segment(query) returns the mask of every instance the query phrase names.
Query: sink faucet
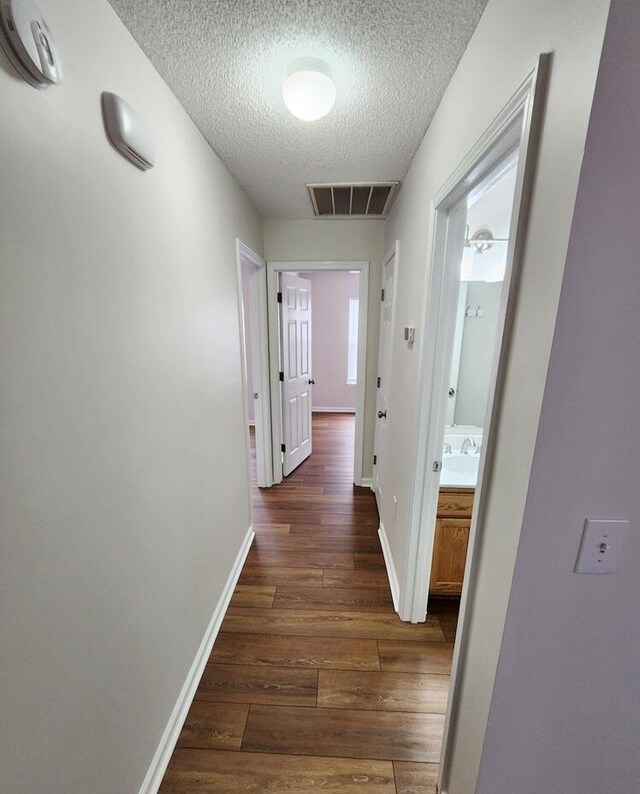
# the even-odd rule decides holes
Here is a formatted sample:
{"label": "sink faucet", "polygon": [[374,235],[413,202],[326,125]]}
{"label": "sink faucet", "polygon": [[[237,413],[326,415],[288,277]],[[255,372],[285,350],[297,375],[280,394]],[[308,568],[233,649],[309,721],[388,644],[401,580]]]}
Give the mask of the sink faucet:
{"label": "sink faucet", "polygon": [[464,439],[461,448],[461,454],[469,454],[469,449],[476,449],[476,444],[474,440],[468,437]]}
{"label": "sink faucet", "polygon": [[451,454],[452,450],[451,444],[447,442],[445,442],[444,445],[444,453],[447,454]]}

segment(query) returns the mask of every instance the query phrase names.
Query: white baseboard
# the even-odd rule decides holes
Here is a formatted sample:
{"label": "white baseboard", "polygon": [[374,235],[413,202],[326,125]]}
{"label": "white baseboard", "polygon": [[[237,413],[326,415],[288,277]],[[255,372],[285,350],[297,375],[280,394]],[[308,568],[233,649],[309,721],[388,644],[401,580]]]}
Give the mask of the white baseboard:
{"label": "white baseboard", "polygon": [[246,534],[220,598],[192,664],[145,778],[138,794],[157,794],[171,757],[207,661],[220,628],[241,571],[255,535],[251,526]]}
{"label": "white baseboard", "polygon": [[312,409],[312,413],[345,413],[356,414],[356,408],[334,407],[317,407],[313,406]]}
{"label": "white baseboard", "polygon": [[398,613],[399,605],[399,584],[386,532],[381,522],[378,532],[379,536],[391,591],[394,608]]}
{"label": "white baseboard", "polygon": [[373,491],[373,482],[372,478],[361,478],[360,484],[362,487],[366,487],[372,489]]}

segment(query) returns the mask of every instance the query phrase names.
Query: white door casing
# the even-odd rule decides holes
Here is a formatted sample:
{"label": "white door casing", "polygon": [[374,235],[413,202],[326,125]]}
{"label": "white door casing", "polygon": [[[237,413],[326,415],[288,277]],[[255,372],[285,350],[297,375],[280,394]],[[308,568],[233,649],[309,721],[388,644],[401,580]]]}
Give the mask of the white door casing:
{"label": "white door casing", "polygon": [[277,301],[277,295],[280,289],[280,277],[283,272],[334,271],[350,271],[357,270],[360,274],[358,346],[358,365],[356,395],[355,435],[354,446],[354,484],[360,486],[371,486],[370,471],[370,459],[365,467],[367,476],[363,476],[364,456],[364,432],[367,359],[367,341],[369,290],[369,262],[357,260],[337,261],[293,260],[295,261],[267,261],[267,303],[270,389],[271,397],[271,440],[270,445],[272,460],[273,483],[277,484],[283,480],[283,466],[281,446],[283,440],[281,386],[279,376],[281,355],[280,344],[280,305]]}
{"label": "white door casing", "polygon": [[382,282],[378,369],[378,374],[376,402],[376,417],[374,448],[373,487],[380,513],[384,481],[385,453],[385,440],[387,425],[387,413],[391,380],[391,361],[396,254],[395,249],[383,265]]}
{"label": "white door casing", "polygon": [[311,281],[289,273],[282,273],[280,289],[282,296],[280,307],[282,424],[284,449],[283,454],[283,475],[287,476],[311,454],[312,448],[311,414],[312,410],[311,391],[312,384],[311,367]]}
{"label": "white door casing", "polygon": [[[509,352],[510,332],[514,321],[519,268],[523,252],[550,62],[549,54],[541,54],[533,68],[487,129],[432,199],[433,215],[429,285],[425,319],[421,334],[420,410],[416,430],[415,460],[409,523],[408,568],[399,608],[400,619],[421,622],[426,617],[430,566],[440,475],[434,471],[433,463],[442,457],[442,422],[446,413],[446,380],[443,376],[442,339],[439,347],[437,338],[442,309],[449,305],[449,317],[455,310],[455,301],[451,301],[451,281],[460,278],[451,266],[452,247],[446,241],[455,239],[450,223],[460,223],[454,207],[487,173],[511,153],[518,151],[517,175],[497,336],[502,339],[499,355],[494,357],[483,437],[483,450],[478,473],[451,672],[450,692],[445,720],[437,786],[438,791],[448,794],[452,776],[463,777],[475,789],[479,769],[468,770],[470,753],[468,738],[472,738],[471,758],[480,757],[491,700],[491,683],[497,666],[502,635],[499,630],[489,640],[482,634],[482,661],[487,683],[486,691],[466,691],[467,669],[477,664],[474,634],[480,632],[481,619],[468,606],[474,602],[481,551],[490,551],[482,546],[487,495],[483,485],[491,477],[494,448],[501,407],[501,395]],[[497,627],[505,618],[516,552],[513,556],[500,554],[502,581],[492,602],[491,619]],[[462,751],[456,744],[461,723],[467,740]],[[470,737],[469,724],[474,724],[474,733]]]}
{"label": "white door casing", "polygon": [[[273,485],[273,473],[271,443],[271,412],[269,358],[268,343],[266,331],[267,323],[267,303],[266,264],[264,260],[237,238],[236,243],[242,366],[245,401],[245,417],[247,453],[247,466],[250,471],[249,411],[246,379],[247,361],[247,349],[251,348],[251,360],[252,380],[254,393],[250,396],[254,404],[257,483],[259,487],[269,487]],[[250,317],[250,338],[245,338],[244,314]],[[248,293],[244,294],[244,282],[242,273],[245,268],[249,274]]]}

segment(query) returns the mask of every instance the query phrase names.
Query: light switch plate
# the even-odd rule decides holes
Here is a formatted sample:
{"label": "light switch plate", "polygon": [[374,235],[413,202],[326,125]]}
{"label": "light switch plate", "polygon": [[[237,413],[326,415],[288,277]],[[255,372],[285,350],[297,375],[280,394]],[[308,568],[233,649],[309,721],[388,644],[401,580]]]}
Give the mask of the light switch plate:
{"label": "light switch plate", "polygon": [[629,521],[620,519],[586,519],[579,551],[574,570],[575,573],[587,573],[598,574],[615,573],[621,560],[624,542],[628,532]]}

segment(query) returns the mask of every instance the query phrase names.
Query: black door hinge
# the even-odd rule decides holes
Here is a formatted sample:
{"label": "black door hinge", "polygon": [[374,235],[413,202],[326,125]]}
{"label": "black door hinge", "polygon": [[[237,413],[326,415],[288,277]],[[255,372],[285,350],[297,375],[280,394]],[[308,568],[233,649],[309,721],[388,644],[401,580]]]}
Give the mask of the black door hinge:
{"label": "black door hinge", "polygon": [[385,291],[383,288],[381,291],[381,301],[384,302],[385,298]]}
{"label": "black door hinge", "polygon": [[377,463],[377,455],[374,455],[373,458],[373,464],[376,465]]}
{"label": "black door hinge", "polygon": [[281,452],[285,453],[286,451],[286,446],[283,442],[281,445]]}
{"label": "black door hinge", "polygon": [[283,299],[283,296],[281,291],[280,290],[277,294],[277,301],[278,303],[282,303]]}
{"label": "black door hinge", "polygon": [[284,380],[284,372],[280,371],[282,372],[279,372],[279,381],[283,382]]}
{"label": "black door hinge", "polygon": [[377,388],[380,388],[381,384],[381,378],[379,377],[377,377]]}

